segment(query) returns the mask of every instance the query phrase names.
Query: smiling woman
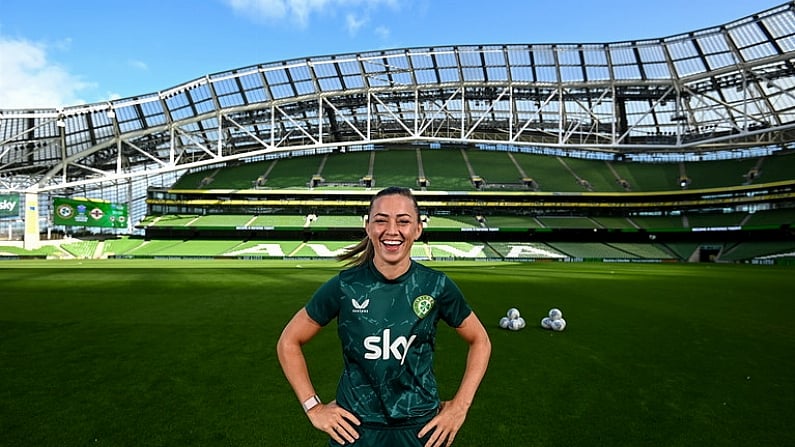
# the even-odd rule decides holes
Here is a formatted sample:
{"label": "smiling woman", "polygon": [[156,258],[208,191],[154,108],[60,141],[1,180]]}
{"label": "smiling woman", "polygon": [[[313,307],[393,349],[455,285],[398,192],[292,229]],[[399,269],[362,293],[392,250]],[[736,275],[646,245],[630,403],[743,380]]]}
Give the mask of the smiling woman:
{"label": "smiling woman", "polygon": [[410,262],[410,256],[413,243],[421,236],[422,228],[418,204],[412,193],[408,188],[396,187],[389,187],[378,192],[372,200],[365,228],[367,235],[361,242],[338,257],[339,260],[350,261],[350,265],[360,265],[376,261],[378,269],[388,277],[393,278],[406,270]]}
{"label": "smiling woman", "polygon": [[[284,329],[277,346],[278,355],[283,371],[312,424],[329,435],[332,447],[355,442],[357,446],[441,446],[450,445],[464,421],[486,370],[491,351],[491,344],[485,328],[465,300],[459,287],[443,273],[417,263],[410,258],[413,242],[423,233],[417,202],[408,188],[390,187],[378,192],[371,201],[366,228],[367,237],[342,257],[353,265],[320,286],[306,306],[297,312]],[[333,319],[337,319],[345,366],[335,399],[325,405],[317,395],[310,378],[302,347]],[[437,323],[443,319],[469,346],[464,374],[457,392],[450,401],[441,401],[433,366]]]}

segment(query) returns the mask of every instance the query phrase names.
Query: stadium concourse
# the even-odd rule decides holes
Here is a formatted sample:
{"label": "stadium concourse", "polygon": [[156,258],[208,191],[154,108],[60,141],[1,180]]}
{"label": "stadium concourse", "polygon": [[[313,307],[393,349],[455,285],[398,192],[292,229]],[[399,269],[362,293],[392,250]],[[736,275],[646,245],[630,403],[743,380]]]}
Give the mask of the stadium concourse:
{"label": "stadium concourse", "polygon": [[38,257],[64,258],[161,257],[327,258],[360,237],[368,198],[384,185],[408,186],[415,190],[427,226],[415,257],[427,259],[538,260],[649,262],[708,261],[775,263],[793,261],[795,250],[795,112],[795,2],[788,3],[711,28],[637,41],[598,43],[474,45],[380,50],[269,62],[203,76],[163,90],[105,102],[54,109],[0,109],[0,237],[3,258]]}

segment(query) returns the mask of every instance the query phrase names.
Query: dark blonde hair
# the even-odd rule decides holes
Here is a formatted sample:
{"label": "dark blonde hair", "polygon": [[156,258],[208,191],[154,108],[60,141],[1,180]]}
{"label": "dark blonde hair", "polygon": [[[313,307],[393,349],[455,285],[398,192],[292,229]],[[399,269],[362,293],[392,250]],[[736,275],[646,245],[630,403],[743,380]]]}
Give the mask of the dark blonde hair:
{"label": "dark blonde hair", "polygon": [[[358,266],[369,262],[375,257],[375,249],[369,237],[366,236],[354,246],[348,249],[343,253],[337,256],[337,260],[342,261],[347,261],[347,266]],[[373,196],[370,202],[368,210],[368,219],[376,200],[382,197],[392,195],[398,195],[409,198],[412,202],[418,223],[420,222],[419,207],[417,201],[410,188],[391,186],[381,190]]]}

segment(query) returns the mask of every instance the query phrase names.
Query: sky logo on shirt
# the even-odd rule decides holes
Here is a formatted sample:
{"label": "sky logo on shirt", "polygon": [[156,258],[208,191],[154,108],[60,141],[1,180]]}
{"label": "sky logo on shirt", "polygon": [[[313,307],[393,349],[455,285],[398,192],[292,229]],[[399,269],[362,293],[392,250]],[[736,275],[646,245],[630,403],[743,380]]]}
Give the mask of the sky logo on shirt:
{"label": "sky logo on shirt", "polygon": [[364,346],[367,351],[364,356],[367,360],[377,360],[379,359],[388,360],[392,358],[399,360],[401,365],[403,365],[409,348],[416,338],[416,335],[411,335],[408,339],[404,336],[399,336],[392,340],[391,337],[391,330],[388,328],[383,331],[383,336],[375,335],[364,338]]}

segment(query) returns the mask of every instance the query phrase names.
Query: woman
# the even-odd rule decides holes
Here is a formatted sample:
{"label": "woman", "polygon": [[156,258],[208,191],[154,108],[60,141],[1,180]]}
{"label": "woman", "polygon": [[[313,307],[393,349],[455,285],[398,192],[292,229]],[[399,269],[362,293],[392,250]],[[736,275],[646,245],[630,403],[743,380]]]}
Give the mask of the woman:
{"label": "woman", "polygon": [[[416,200],[408,188],[389,187],[376,194],[371,202],[365,229],[367,237],[340,258],[352,265],[319,288],[305,307],[298,312],[285,327],[277,346],[279,361],[288,380],[312,424],[329,435],[331,446],[351,444],[358,446],[415,446],[438,447],[451,445],[464,420],[486,370],[491,350],[490,341],[484,327],[466,302],[459,288],[444,274],[415,262],[410,257],[413,244],[422,234],[422,226]],[[338,334],[343,346],[344,370],[337,389],[336,399],[324,404],[316,395],[301,348],[335,317],[338,321]],[[453,327],[469,347],[465,371],[458,390],[452,400],[441,403],[433,370],[433,360],[436,326],[439,318]]]}

